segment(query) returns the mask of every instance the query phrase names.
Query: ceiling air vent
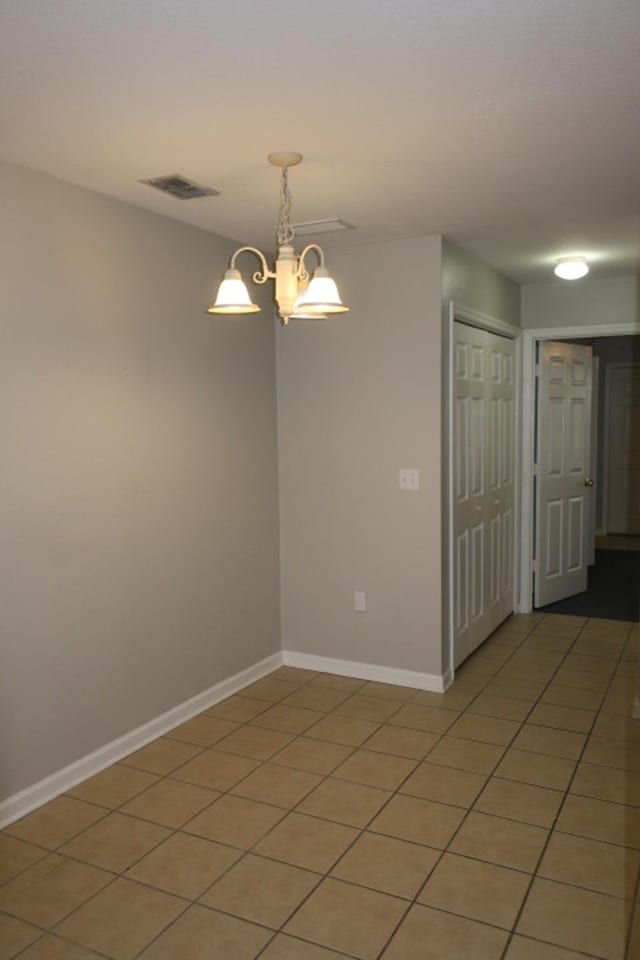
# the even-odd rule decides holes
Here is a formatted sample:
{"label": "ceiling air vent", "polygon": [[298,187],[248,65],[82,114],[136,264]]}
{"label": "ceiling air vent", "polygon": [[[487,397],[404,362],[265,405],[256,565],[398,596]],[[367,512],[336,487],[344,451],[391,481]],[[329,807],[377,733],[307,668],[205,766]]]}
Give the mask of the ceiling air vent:
{"label": "ceiling air vent", "polygon": [[166,176],[142,180],[139,182],[154,187],[178,199],[183,200],[199,198],[210,196],[218,196],[220,192],[212,188],[202,186],[178,174],[174,174]]}

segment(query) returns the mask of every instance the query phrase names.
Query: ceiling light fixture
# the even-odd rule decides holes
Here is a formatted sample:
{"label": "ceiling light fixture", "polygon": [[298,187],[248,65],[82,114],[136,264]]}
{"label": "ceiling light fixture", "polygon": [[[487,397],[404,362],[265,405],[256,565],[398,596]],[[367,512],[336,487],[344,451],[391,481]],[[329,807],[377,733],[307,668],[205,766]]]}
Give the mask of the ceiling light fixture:
{"label": "ceiling light fixture", "polygon": [[[282,324],[287,325],[290,319],[326,319],[327,315],[347,312],[349,308],[342,303],[336,284],[326,267],[322,249],[316,244],[308,244],[298,256],[292,245],[295,233],[291,220],[291,195],[288,183],[288,168],[302,162],[302,155],[295,152],[269,154],[268,159],[270,163],[281,168],[281,184],[279,218],[276,233],[278,249],[273,271],[269,267],[265,255],[257,248],[244,246],[235,251],[218,289],[216,299],[207,312],[214,314],[245,314],[257,312],[261,309],[253,302],[235,262],[241,253],[250,252],[258,256],[262,269],[253,273],[253,282],[263,284],[270,279],[275,279],[275,298]],[[307,270],[305,258],[312,250],[319,262],[311,276]]]}
{"label": "ceiling light fixture", "polygon": [[554,270],[555,275],[566,280],[574,280],[579,279],[585,276],[589,273],[589,267],[584,257],[566,257],[558,260]]}

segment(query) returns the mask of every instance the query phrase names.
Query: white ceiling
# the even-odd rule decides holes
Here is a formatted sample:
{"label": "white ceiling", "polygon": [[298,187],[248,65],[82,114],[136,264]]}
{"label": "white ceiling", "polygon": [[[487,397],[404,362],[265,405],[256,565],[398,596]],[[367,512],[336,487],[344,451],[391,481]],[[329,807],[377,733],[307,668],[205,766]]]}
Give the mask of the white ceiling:
{"label": "white ceiling", "polygon": [[[442,232],[520,281],[547,279],[555,257],[580,252],[592,258],[595,275],[610,276],[634,270],[640,251],[640,3],[636,0],[270,0],[0,0],[0,156],[243,242],[272,246],[278,198],[278,172],[264,161],[269,151],[291,149],[305,153],[305,163],[291,173],[295,220],[340,217],[359,229],[322,238],[322,244],[357,243]],[[137,180],[176,172],[220,189],[221,197],[182,202],[159,194]]]}

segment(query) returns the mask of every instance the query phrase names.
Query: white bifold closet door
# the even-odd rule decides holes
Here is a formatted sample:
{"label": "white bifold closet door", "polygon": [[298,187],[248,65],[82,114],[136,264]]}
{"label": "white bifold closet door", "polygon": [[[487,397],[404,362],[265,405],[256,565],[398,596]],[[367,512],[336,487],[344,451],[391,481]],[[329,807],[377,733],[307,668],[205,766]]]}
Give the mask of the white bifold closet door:
{"label": "white bifold closet door", "polygon": [[454,325],[453,363],[454,386],[453,409],[453,570],[454,665],[458,666],[513,611],[515,422],[514,417],[514,341],[456,321]]}

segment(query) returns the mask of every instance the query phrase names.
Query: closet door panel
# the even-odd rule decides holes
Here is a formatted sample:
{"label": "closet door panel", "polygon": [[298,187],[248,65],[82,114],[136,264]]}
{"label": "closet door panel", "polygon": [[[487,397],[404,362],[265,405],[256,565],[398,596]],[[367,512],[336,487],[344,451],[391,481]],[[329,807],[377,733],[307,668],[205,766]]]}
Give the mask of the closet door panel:
{"label": "closet door panel", "polygon": [[488,465],[487,458],[486,352],[482,331],[457,323],[454,327],[454,436],[453,440],[454,544],[453,570],[454,574],[454,636],[455,666],[461,663],[486,635],[488,620],[486,584],[490,533],[487,528],[486,503]]}
{"label": "closet door panel", "polygon": [[496,565],[496,577],[499,587],[497,594],[491,594],[490,614],[491,630],[495,629],[513,610],[513,547],[514,475],[515,462],[514,411],[515,399],[514,395],[515,345],[513,340],[486,332],[487,348],[490,354],[490,367],[492,374],[488,387],[489,403],[500,411],[495,418],[496,428],[488,440],[492,456],[497,460],[498,468],[491,478],[491,486],[486,508],[490,517],[496,520],[499,533],[499,547],[492,560]]}
{"label": "closet door panel", "polygon": [[508,339],[456,322],[454,326],[453,464],[454,522],[454,659],[456,666],[475,650],[513,609],[514,395],[514,343]]}

